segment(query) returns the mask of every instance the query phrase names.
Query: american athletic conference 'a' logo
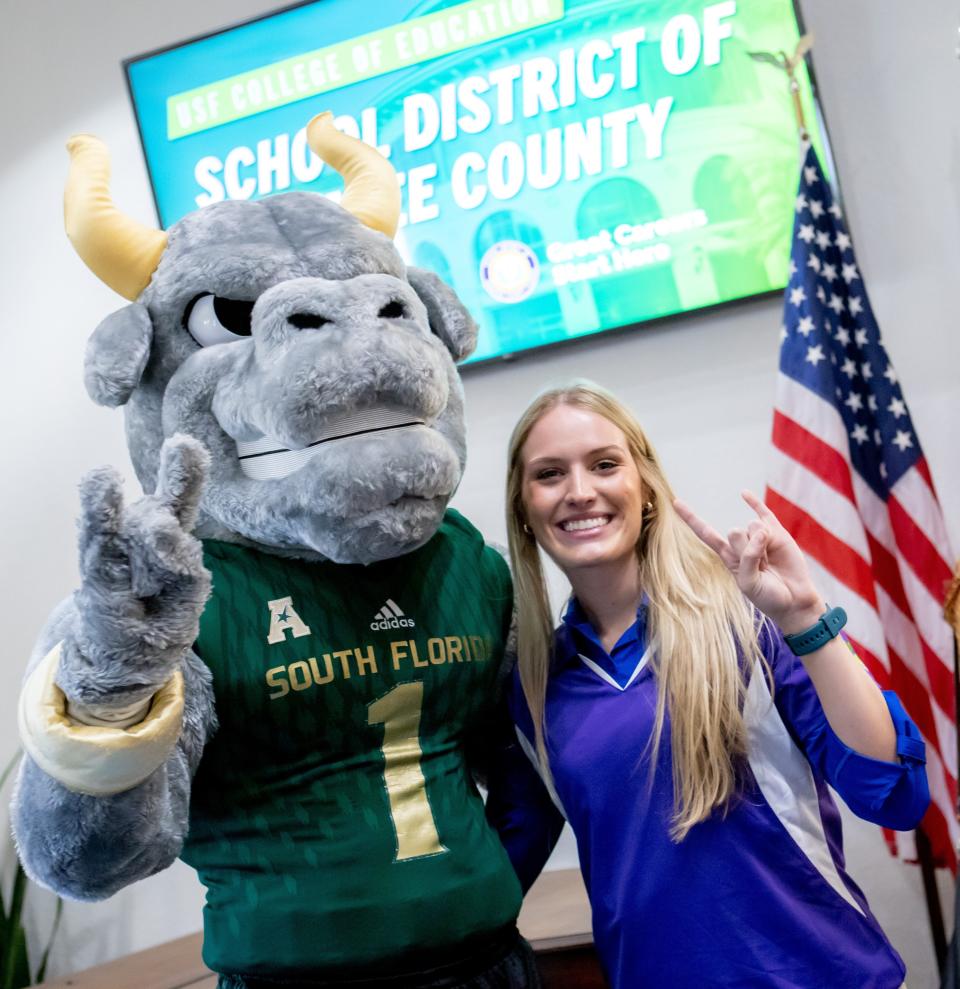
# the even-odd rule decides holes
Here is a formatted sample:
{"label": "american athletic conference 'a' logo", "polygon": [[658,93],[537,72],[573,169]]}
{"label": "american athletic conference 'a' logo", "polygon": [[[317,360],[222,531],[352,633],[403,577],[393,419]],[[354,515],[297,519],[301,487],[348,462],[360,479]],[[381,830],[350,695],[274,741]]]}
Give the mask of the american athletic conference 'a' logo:
{"label": "american athletic conference 'a' logo", "polygon": [[379,611],[370,625],[370,630],[385,630],[414,627],[416,623],[412,618],[408,618],[395,602],[391,599],[387,599],[386,603]]}

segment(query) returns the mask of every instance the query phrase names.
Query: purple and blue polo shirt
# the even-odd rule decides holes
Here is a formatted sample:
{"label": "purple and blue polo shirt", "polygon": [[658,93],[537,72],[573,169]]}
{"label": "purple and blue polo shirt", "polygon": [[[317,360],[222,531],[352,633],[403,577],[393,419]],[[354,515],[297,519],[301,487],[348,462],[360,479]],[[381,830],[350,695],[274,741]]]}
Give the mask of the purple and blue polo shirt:
{"label": "purple and blue polo shirt", "polygon": [[840,818],[829,784],[858,816],[890,828],[911,829],[919,822],[929,801],[923,740],[892,692],[884,695],[897,732],[899,762],[889,763],[862,756],[845,745],[830,728],[809,676],[776,629],[764,622],[758,640],[774,676],[773,697],[764,674],[754,670],[744,706],[749,748],[740,792],[728,809],[695,826],[679,844],[668,837],[674,806],[669,716],[651,777],[649,742],[654,722],[657,689],[646,643],[645,606],[608,655],[575,600],[556,634],[555,658],[546,700],[547,749],[553,778],[552,795],[538,775],[532,723],[516,671],[508,695],[517,739],[491,776],[488,816],[497,828],[525,889],[535,880],[567,819],[572,827],[592,908],[595,943],[608,978],[615,989],[735,989],[898,989],[904,981],[904,964],[884,935],[858,887],[845,871]]}

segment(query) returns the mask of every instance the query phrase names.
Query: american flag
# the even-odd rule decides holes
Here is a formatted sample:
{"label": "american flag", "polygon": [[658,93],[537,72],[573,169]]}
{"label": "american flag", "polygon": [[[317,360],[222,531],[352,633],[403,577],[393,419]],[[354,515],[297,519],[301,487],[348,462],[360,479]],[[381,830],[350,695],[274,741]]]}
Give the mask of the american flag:
{"label": "american flag", "polygon": [[[952,633],[941,612],[953,558],[933,483],[895,372],[883,346],[840,209],[833,199],[813,147],[807,148],[797,197],[789,282],[786,290],[767,502],[805,551],[816,582],[830,603],[843,605],[849,616],[847,635],[881,688],[895,690],[924,735],[932,804],[921,826],[930,840],[936,864],[957,870],[957,753]],[[885,833],[893,852],[909,862],[916,858],[914,835]]]}

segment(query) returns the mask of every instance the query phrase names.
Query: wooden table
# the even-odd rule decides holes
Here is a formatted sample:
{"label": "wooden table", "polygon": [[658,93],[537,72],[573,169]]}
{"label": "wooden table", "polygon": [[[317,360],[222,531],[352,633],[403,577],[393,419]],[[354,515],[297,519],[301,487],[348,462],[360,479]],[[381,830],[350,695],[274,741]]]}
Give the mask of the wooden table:
{"label": "wooden table", "polygon": [[[537,954],[545,989],[602,989],[605,985],[593,952],[589,907],[579,870],[559,870],[543,874],[526,897],[519,921],[520,930],[533,945]],[[202,934],[196,933],[42,985],[41,989],[216,989],[217,978],[201,961]]]}

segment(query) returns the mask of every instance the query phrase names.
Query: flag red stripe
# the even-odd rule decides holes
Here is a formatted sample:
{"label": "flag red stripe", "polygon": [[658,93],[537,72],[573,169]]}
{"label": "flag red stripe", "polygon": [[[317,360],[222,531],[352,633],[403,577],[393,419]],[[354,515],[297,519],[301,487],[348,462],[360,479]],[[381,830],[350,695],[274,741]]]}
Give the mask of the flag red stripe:
{"label": "flag red stripe", "polygon": [[[891,647],[888,642],[888,650],[891,664],[890,679],[891,687],[898,695],[928,745],[937,751],[943,761],[930,694],[925,685],[920,680],[915,673]],[[945,776],[952,778],[949,773],[945,769]]]}
{"label": "flag red stripe", "polygon": [[897,840],[898,832],[883,827],[882,834],[891,855],[898,858],[904,858],[900,854]]}
{"label": "flag red stripe", "polygon": [[850,465],[838,451],[780,411],[775,410],[772,440],[775,446],[788,456],[800,463],[832,488],[855,504],[855,499],[850,472]]}
{"label": "flag red stripe", "polygon": [[[896,681],[893,687],[924,737],[926,744],[940,755],[935,729],[935,722],[928,692],[894,651],[890,650],[891,665],[895,672]],[[926,831],[936,852],[937,864],[944,867],[955,868],[956,863],[953,857],[953,842],[940,805],[933,800],[930,807],[938,807],[937,813],[924,819],[924,827],[928,824],[938,832],[938,837],[935,841],[932,831]],[[944,766],[941,754],[942,777],[951,806],[956,806],[957,794],[957,781]],[[874,667],[883,669],[878,659],[851,637],[851,643],[871,673]],[[884,832],[887,843],[895,848],[895,834]],[[891,689],[880,680],[881,689]],[[944,853],[943,849],[949,849],[949,853]],[[933,771],[933,767],[929,767],[928,772]]]}
{"label": "flag red stripe", "polygon": [[893,554],[866,530],[867,539],[872,561],[874,574],[877,582],[900,611],[913,622],[913,616],[903,586],[897,561]]}
{"label": "flag red stripe", "polygon": [[[868,530],[867,537],[873,564],[873,570],[878,584],[907,619],[914,625],[914,617],[904,590],[897,561],[889,551],[872,537]],[[923,654],[924,664],[932,692],[938,704],[947,716],[952,719],[955,713],[953,678],[952,671],[945,666],[939,656],[926,641],[920,628],[915,625]]]}
{"label": "flag red stripe", "polygon": [[[784,453],[800,463],[836,491],[855,503],[849,464],[836,450],[782,413],[774,411],[773,444]],[[864,530],[869,548],[874,577],[903,614],[913,622],[914,618],[900,577],[898,561],[864,526]],[[952,675],[938,662],[930,671],[931,687],[939,697],[952,696],[952,688],[944,694],[947,685],[944,676],[949,680]],[[907,521],[920,537],[926,538],[910,519],[906,518],[901,506],[896,503],[904,519],[903,528],[907,529]],[[930,667],[930,657],[936,658],[935,652],[924,642],[925,663]],[[917,539],[910,530],[906,546],[916,545]],[[942,559],[928,542],[929,549],[942,564]],[[949,581],[949,570],[945,575]]]}
{"label": "flag red stripe", "polygon": [[[845,543],[828,532],[806,513],[772,488],[768,488],[766,502],[801,546],[838,580],[849,587],[876,610],[877,606],[873,583],[874,576],[866,562]],[[893,678],[894,688],[902,695],[908,693],[912,700],[903,699],[914,718],[920,718],[921,710],[915,706],[922,702],[928,715],[918,726],[930,743],[940,752],[936,723],[930,710],[930,697],[926,687],[906,662],[892,650],[888,641],[892,669],[895,655],[900,675]],[[917,628],[924,664],[933,697],[948,717],[953,717],[952,703],[953,691],[952,675],[925,641]],[[911,623],[913,618],[903,590],[896,563],[891,554],[873,540],[883,561],[881,585]],[[860,647],[861,656],[871,655],[868,665],[874,678],[881,683],[887,678],[879,672],[884,665],[867,650]]]}
{"label": "flag red stripe", "polygon": [[948,718],[953,721],[955,714],[954,679],[953,672],[944,665],[941,659],[930,647],[920,634],[920,641],[931,692],[938,705]]}
{"label": "flag red stripe", "polygon": [[[772,438],[775,446],[788,456],[804,466],[837,492],[846,497],[856,506],[856,499],[852,484],[850,464],[838,451],[780,411],[775,409]],[[950,569],[937,550],[899,502],[891,497],[888,506],[895,539],[906,560],[922,580],[929,574],[933,574],[934,584],[926,583],[927,588],[937,601],[942,601],[945,594],[945,586],[951,579]],[[898,574],[896,561],[865,527],[872,554],[878,552],[884,557],[885,588],[905,614],[910,613]],[[929,472],[924,464],[924,470],[919,473],[929,482]]]}
{"label": "flag red stripe", "polygon": [[951,572],[949,567],[926,535],[896,498],[891,495],[887,502],[890,519],[899,552],[938,604],[944,601],[947,588],[951,579]]}
{"label": "flag red stripe", "polygon": [[[766,501],[801,546],[829,572],[877,610],[873,582],[874,577],[910,623],[914,624],[910,607],[904,592],[897,563],[891,554],[867,533],[874,561],[874,570],[872,574],[866,562],[845,543],[828,532],[806,513],[773,489],[768,488]],[[952,674],[943,664],[914,625],[917,632],[931,694],[948,717],[953,718],[953,689]],[[902,672],[894,681],[894,689],[904,693],[898,685],[908,673],[909,695],[914,699],[907,707],[912,712],[921,698],[927,710],[930,704],[927,688],[903,659],[897,655],[896,662]],[[887,680],[882,662],[862,646],[857,649],[866,660],[872,675],[881,684]],[[931,712],[920,727],[926,737],[940,752],[935,720]],[[892,664],[895,654],[887,642]]]}
{"label": "flag red stripe", "polygon": [[[770,505],[803,548],[830,572],[873,605],[876,597],[864,589],[875,580],[912,624],[914,617],[904,590],[897,559],[864,528],[874,568],[871,575],[869,564],[845,543],[835,537],[797,506],[785,513]],[[782,413],[775,411],[773,437],[775,446],[810,470],[839,493],[854,501],[849,465],[838,452]],[[930,688],[944,712],[950,717],[954,716],[952,675],[918,630]],[[898,541],[905,536],[916,546],[919,537],[926,538],[897,503],[902,521]],[[772,489],[780,507],[794,504]],[[930,551],[937,553],[927,541]],[[942,563],[938,553],[935,558]]]}
{"label": "flag red stripe", "polygon": [[868,563],[846,543],[829,532],[801,508],[785,498],[773,488],[767,488],[767,503],[800,546],[822,565],[829,573],[849,587],[876,610],[877,606],[872,574]]}
{"label": "flag red stripe", "polygon": [[[892,671],[888,675],[880,661],[852,637],[848,636],[851,644],[882,689],[895,691],[923,736],[927,745],[937,753],[943,766],[943,776],[949,795],[955,804],[957,795],[957,780],[946,767],[937,732],[935,716],[931,706],[930,694],[913,672],[888,645]],[[877,676],[876,669],[882,670],[882,676]]]}
{"label": "flag red stripe", "polygon": [[925,480],[932,494],[936,499],[936,493],[934,483],[927,463],[925,457],[921,456],[914,466],[918,472]]}
{"label": "flag red stripe", "polygon": [[882,690],[891,690],[895,689],[892,683],[891,673],[876,655],[845,630],[844,634],[859,657]]}

